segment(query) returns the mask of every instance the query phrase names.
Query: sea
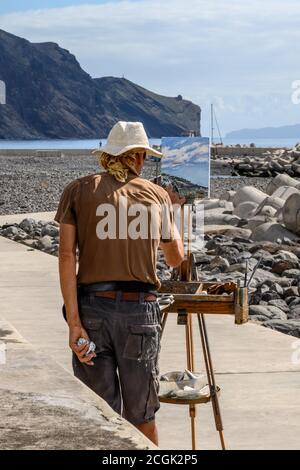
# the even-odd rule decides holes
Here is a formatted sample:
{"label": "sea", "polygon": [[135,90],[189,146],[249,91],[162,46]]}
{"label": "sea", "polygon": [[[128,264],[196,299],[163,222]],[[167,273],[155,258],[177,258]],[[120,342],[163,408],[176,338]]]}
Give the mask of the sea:
{"label": "sea", "polygon": [[[96,140],[55,140],[57,139],[49,140],[4,140],[0,139],[0,148],[3,149],[91,149],[95,149],[99,147],[100,141],[103,146],[106,142],[106,139]],[[285,139],[263,139],[241,140],[237,139],[233,141],[225,138],[223,141],[225,145],[234,145],[238,144],[243,145],[249,145],[253,143],[258,147],[285,147],[292,148],[296,143],[300,142],[300,135],[299,139],[295,138],[293,139],[289,138]],[[161,139],[150,139],[151,145],[161,145]]]}

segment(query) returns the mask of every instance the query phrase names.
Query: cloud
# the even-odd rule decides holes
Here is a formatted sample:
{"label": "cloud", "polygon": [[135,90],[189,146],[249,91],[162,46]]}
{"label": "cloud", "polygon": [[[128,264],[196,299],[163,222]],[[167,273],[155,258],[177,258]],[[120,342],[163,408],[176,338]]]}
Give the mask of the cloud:
{"label": "cloud", "polygon": [[[300,40],[300,2],[296,0],[242,0],[163,0],[127,0],[118,2],[11,13],[0,16],[0,27],[35,42],[54,41],[74,53],[83,67],[93,76],[115,75],[120,77],[124,73],[127,78],[160,93],[175,96],[180,93],[203,106],[206,114],[208,110],[208,103],[217,97],[217,105],[222,115],[231,116],[226,119],[225,128],[230,129],[235,125],[234,112],[239,114],[238,122],[243,119],[242,127],[248,126],[251,120],[247,108],[251,96],[257,101],[252,113],[261,123],[262,107],[258,102],[266,96],[281,96],[281,101],[287,103],[291,82],[299,78],[297,66]],[[295,109],[290,107],[290,114],[285,119],[294,119]],[[261,109],[257,113],[256,104]]]}

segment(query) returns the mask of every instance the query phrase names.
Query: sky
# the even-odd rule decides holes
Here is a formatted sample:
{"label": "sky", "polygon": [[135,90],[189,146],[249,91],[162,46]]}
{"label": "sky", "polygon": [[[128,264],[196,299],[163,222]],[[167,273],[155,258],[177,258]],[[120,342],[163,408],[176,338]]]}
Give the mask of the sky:
{"label": "sky", "polygon": [[293,82],[300,79],[299,59],[300,53],[300,0],[94,0],[45,0],[41,1],[35,0],[0,0],[0,28],[34,42],[53,41],[75,54],[82,67],[94,77],[109,76],[125,77],[155,92],[169,96],[181,94],[202,107],[202,135],[209,135],[210,125],[209,108],[213,101],[222,134],[246,127],[256,128],[300,123],[300,105],[292,102]]}

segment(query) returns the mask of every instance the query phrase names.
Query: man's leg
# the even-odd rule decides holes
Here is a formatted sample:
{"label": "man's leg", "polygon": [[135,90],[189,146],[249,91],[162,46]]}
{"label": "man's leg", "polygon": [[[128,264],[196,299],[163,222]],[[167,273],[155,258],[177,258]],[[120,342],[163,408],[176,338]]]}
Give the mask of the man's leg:
{"label": "man's leg", "polygon": [[117,363],[114,350],[111,342],[110,331],[112,329],[111,318],[111,314],[112,306],[103,299],[95,299],[91,296],[80,298],[80,315],[82,323],[89,337],[96,345],[96,353],[97,357],[93,358],[94,366],[89,366],[80,362],[75,354],[73,354],[73,365],[74,375],[84,383],[109,404],[111,408],[119,414],[121,414],[121,397],[119,379],[117,373]]}
{"label": "man's leg", "polygon": [[161,328],[160,323],[159,308],[156,302],[119,302],[120,315],[113,336],[114,346],[116,353],[123,403],[123,416],[157,445],[158,439],[155,419],[155,415],[160,406],[158,395],[159,382],[158,361],[158,356],[160,348],[160,334]]}
{"label": "man's leg", "polygon": [[150,422],[135,426],[144,434],[144,435],[156,445],[158,445],[158,433],[156,424],[155,419]]}

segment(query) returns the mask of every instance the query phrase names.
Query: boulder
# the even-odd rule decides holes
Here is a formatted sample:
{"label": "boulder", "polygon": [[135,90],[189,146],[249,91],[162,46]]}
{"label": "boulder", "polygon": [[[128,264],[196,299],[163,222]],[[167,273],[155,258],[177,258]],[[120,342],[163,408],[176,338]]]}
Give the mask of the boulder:
{"label": "boulder", "polygon": [[280,198],[282,200],[286,201],[290,196],[291,195],[299,192],[299,190],[294,187],[290,186],[281,186],[273,193],[272,197]]}
{"label": "boulder", "polygon": [[289,251],[283,250],[279,250],[275,256],[275,260],[285,260],[292,261],[295,263],[299,263],[299,259],[297,255],[296,254]]}
{"label": "boulder", "polygon": [[5,227],[1,234],[5,237],[12,238],[18,235],[19,231],[19,230],[15,225],[14,227],[13,225],[6,228]]}
{"label": "boulder", "polygon": [[269,305],[277,307],[285,313],[288,314],[290,311],[290,309],[286,302],[282,299],[277,299],[275,300],[270,300],[268,303]]}
{"label": "boulder", "polygon": [[210,266],[212,269],[217,268],[222,272],[226,271],[227,269],[230,265],[229,261],[225,258],[220,256],[217,256],[211,260],[210,265]]}
{"label": "boulder", "polygon": [[239,217],[240,218],[248,218],[252,216],[250,215],[254,215],[257,205],[255,202],[247,201],[245,202],[244,202],[235,207],[233,214]]}
{"label": "boulder", "polygon": [[[286,300],[288,304],[293,300],[293,299],[298,298],[299,294],[299,290],[298,286],[291,286],[285,289],[284,290],[284,297]],[[289,298],[290,300],[287,299]]]}
{"label": "boulder", "polygon": [[204,223],[207,225],[226,225],[237,226],[239,223],[240,219],[239,217],[223,213],[218,210],[205,210],[204,215]]}
{"label": "boulder", "polygon": [[300,191],[291,195],[286,201],[282,210],[283,222],[287,229],[291,231],[300,236]]}
{"label": "boulder", "polygon": [[42,237],[38,240],[38,248],[43,251],[47,251],[51,249],[53,244],[52,239],[50,236],[46,235]]}
{"label": "boulder", "polygon": [[300,270],[298,269],[289,269],[285,271],[282,274],[283,277],[295,279],[300,279]]}
{"label": "boulder", "polygon": [[293,187],[297,189],[300,189],[300,182],[286,174],[280,174],[271,180],[271,181],[268,185],[266,190],[267,194],[272,195],[276,190],[282,186],[286,186]]}
{"label": "boulder", "polygon": [[30,218],[25,218],[27,219],[22,220],[20,224],[19,225],[20,228],[27,233],[30,234],[35,230],[37,224],[35,220]]}
{"label": "boulder", "polygon": [[[278,260],[280,261],[275,261],[272,268],[272,272],[280,275],[285,271],[293,269],[298,267],[299,265],[299,261],[297,260],[296,262],[291,260]],[[290,277],[288,276],[287,276],[285,277]]]}
{"label": "boulder", "polygon": [[290,319],[300,319],[300,306],[292,308],[291,309],[287,314],[287,318]]}
{"label": "boulder", "polygon": [[234,197],[236,193],[236,191],[230,190],[229,191],[225,191],[224,194],[223,192],[220,198],[222,200],[230,202],[233,202]]}
{"label": "boulder", "polygon": [[267,196],[267,194],[251,186],[245,186],[238,189],[233,199],[233,203],[234,207],[236,207],[240,204],[244,202],[253,202],[257,204],[257,205],[261,203]]}
{"label": "boulder", "polygon": [[51,237],[58,237],[59,235],[59,229],[58,227],[51,224],[48,224],[44,226],[41,231],[41,235],[42,237],[47,235]]}
{"label": "boulder", "polygon": [[247,228],[252,231],[251,232],[255,230],[255,228],[265,223],[269,222],[273,222],[273,223],[277,222],[277,220],[268,216],[264,215],[256,215],[258,216],[251,217],[248,221]]}
{"label": "boulder", "polygon": [[256,227],[253,231],[251,237],[255,241],[267,241],[276,242],[280,241],[281,242],[286,240],[284,239],[291,240],[297,240],[299,237],[285,228],[282,224],[269,222]]}
{"label": "boulder", "polygon": [[262,321],[274,319],[286,320],[287,318],[286,314],[279,308],[275,306],[271,306],[267,305],[268,306],[258,305],[250,305],[249,308],[249,313],[251,317],[251,319],[253,318],[257,320]]}
{"label": "boulder", "polygon": [[276,330],[282,333],[300,338],[300,320],[296,320],[292,319],[288,320],[289,319],[285,320],[272,319],[262,323],[263,326]]}

